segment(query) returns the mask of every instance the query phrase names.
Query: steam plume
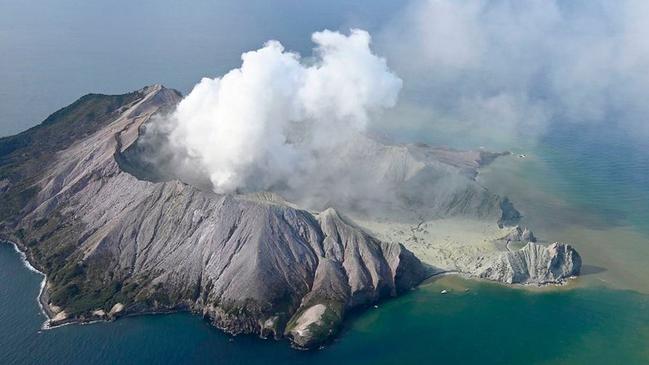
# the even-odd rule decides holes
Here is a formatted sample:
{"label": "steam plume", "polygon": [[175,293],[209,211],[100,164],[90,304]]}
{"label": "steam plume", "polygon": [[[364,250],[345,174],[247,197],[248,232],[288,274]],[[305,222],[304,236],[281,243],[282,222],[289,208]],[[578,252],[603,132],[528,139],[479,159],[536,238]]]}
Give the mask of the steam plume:
{"label": "steam plume", "polygon": [[395,105],[402,81],[389,70],[384,59],[374,55],[370,49],[370,34],[361,30],[352,30],[348,36],[326,30],[312,34],[312,40],[316,45],[313,59],[304,60],[298,54],[286,51],[278,41],[268,41],[263,48],[242,54],[242,66],[214,79],[204,78],[180,103],[170,119],[171,125],[169,138],[172,148],[183,151],[184,155],[198,164],[209,177],[214,191],[220,193],[265,190],[278,186],[289,186],[318,167],[317,159],[320,152],[334,148],[365,128],[371,115]]}

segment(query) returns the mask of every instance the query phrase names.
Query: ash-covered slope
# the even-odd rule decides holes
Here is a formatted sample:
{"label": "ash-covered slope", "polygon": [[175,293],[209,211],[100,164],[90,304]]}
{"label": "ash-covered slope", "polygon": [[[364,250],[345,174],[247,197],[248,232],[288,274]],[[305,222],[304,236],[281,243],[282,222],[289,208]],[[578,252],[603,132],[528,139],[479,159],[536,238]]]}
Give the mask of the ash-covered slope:
{"label": "ash-covered slope", "polygon": [[[219,327],[231,333],[252,333],[290,337],[297,346],[308,347],[316,345],[332,336],[347,309],[367,304],[410,288],[426,277],[426,268],[401,245],[379,242],[343,219],[332,208],[316,215],[296,208],[272,196],[241,196],[219,195],[177,181],[153,182],[138,179],[120,166],[124,152],[137,140],[141,126],[162,109],[175,105],[180,96],[177,92],[155,85],[139,91],[114,108],[98,109],[83,102],[62,111],[61,119],[78,118],[94,125],[80,136],[74,136],[48,150],[48,156],[39,151],[30,159],[21,159],[21,154],[32,153],[39,148],[38,140],[16,145],[11,139],[2,141],[3,155],[2,198],[15,202],[2,224],[2,236],[19,243],[35,266],[49,275],[43,303],[53,318],[52,324],[153,311],[188,310],[203,314]],[[101,104],[107,96],[94,95],[89,102]],[[30,133],[31,139],[46,127],[40,126]],[[60,135],[72,133],[60,124]]]}

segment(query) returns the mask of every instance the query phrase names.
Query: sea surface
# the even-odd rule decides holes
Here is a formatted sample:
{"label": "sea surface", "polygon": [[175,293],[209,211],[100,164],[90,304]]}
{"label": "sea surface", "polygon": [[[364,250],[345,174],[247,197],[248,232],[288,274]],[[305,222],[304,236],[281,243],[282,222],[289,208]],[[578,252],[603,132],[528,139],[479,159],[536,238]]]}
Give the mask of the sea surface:
{"label": "sea surface", "polygon": [[[600,138],[581,129],[560,128],[555,139],[550,133],[541,145],[521,147],[511,156],[497,161],[479,176],[479,180],[491,188],[510,195],[524,215],[524,223],[534,227],[536,234],[546,241],[562,240],[574,243],[584,259],[583,276],[566,287],[531,290],[449,276],[431,280],[403,296],[350,315],[336,340],[319,350],[307,352],[292,350],[286,341],[263,340],[253,336],[229,337],[199,318],[185,313],[124,318],[114,322],[66,326],[49,330],[41,330],[44,319],[36,300],[42,278],[40,274],[27,269],[12,244],[0,244],[0,364],[110,364],[149,363],[172,364],[329,364],[334,363],[379,364],[451,363],[456,364],[649,364],[649,238],[645,206],[649,184],[641,184],[647,176],[644,151],[629,149],[632,142],[619,138],[617,148],[599,149],[599,143],[611,143],[610,135]],[[611,172],[618,165],[623,171]]]}
{"label": "sea surface", "polygon": [[[512,151],[513,155],[499,159],[480,173],[478,180],[490,189],[510,197],[524,216],[523,221],[543,240],[572,242],[584,259],[583,276],[566,287],[530,290],[448,276],[432,280],[403,296],[350,316],[337,339],[320,350],[307,352],[292,350],[285,341],[262,340],[252,336],[229,337],[188,313],[124,318],[111,323],[72,325],[42,331],[43,317],[36,300],[43,276],[27,269],[11,244],[0,244],[0,364],[115,364],[144,363],[177,364],[418,364],[649,364],[649,144],[624,128],[558,122],[553,124],[539,137],[488,144],[487,149]],[[27,128],[86,92],[126,92],[158,81],[186,92],[201,76],[215,76],[238,64],[240,52],[260,46],[267,38],[279,38],[291,49],[305,52],[310,48],[309,33],[324,28],[339,29],[354,26],[375,30],[401,6],[391,1],[299,1],[203,2],[192,7],[173,1],[111,2],[71,1],[0,1],[0,135],[9,135]],[[485,139],[457,128],[445,132],[433,124],[414,130],[403,130],[400,139],[461,148],[479,148]]]}
{"label": "sea surface", "polygon": [[[0,364],[129,364],[133,363],[184,364],[414,364],[419,363],[458,364],[644,364],[649,356],[649,297],[630,291],[612,290],[597,287],[541,292],[506,288],[497,284],[484,283],[453,277],[447,277],[427,283],[400,298],[387,301],[374,308],[351,316],[338,339],[321,350],[307,352],[292,350],[285,341],[262,340],[252,336],[229,337],[191,314],[156,315],[125,318],[114,322],[66,326],[49,330],[40,330],[44,319],[35,300],[42,278],[40,274],[27,270],[12,245],[1,244],[0,252]],[[449,290],[448,294],[440,294],[441,289]]]}

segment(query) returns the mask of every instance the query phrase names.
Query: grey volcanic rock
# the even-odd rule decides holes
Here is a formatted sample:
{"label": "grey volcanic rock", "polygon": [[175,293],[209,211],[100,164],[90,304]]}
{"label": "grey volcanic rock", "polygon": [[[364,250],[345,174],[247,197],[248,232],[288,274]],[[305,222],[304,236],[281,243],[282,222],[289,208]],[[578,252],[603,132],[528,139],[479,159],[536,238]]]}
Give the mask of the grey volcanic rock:
{"label": "grey volcanic rock", "polygon": [[372,303],[383,297],[393,296],[411,288],[418,283],[427,275],[427,271],[415,256],[400,245],[384,243],[378,241],[344,219],[334,209],[328,209],[316,216],[324,234],[323,245],[323,256],[316,271],[311,291],[304,298],[300,308],[290,321],[285,333],[300,347],[311,347],[330,335],[338,325],[347,309]]}
{"label": "grey volcanic rock", "polygon": [[515,226],[513,230],[509,234],[502,238],[502,240],[514,242],[536,242],[537,240],[532,231],[527,228],[522,228],[519,226]]}
{"label": "grey volcanic rock", "polygon": [[581,258],[574,248],[564,243],[554,243],[546,247],[542,245],[530,242],[520,250],[509,252],[480,260],[471,271],[474,276],[505,283],[528,284],[535,284],[539,285],[551,283],[562,283],[565,279],[579,275],[581,267]]}
{"label": "grey volcanic rock", "polygon": [[19,242],[37,267],[48,274],[48,304],[66,321],[83,320],[154,311],[190,310],[203,315],[215,325],[230,333],[257,333],[263,336],[289,336],[299,347],[313,347],[334,334],[347,309],[368,304],[411,288],[426,277],[427,272],[422,263],[400,245],[380,242],[341,217],[332,208],[315,215],[285,202],[273,194],[219,195],[173,180],[158,182],[140,180],[123,168],[124,154],[137,140],[143,124],[162,109],[176,103],[180,97],[177,92],[156,85],[142,90],[130,104],[123,106],[105,126],[59,151],[33,179],[37,192],[23,207],[15,223],[5,222],[1,234]]}
{"label": "grey volcanic rock", "polygon": [[521,236],[520,241],[525,242],[536,242],[537,240],[531,230],[530,230],[526,227],[521,234]]}

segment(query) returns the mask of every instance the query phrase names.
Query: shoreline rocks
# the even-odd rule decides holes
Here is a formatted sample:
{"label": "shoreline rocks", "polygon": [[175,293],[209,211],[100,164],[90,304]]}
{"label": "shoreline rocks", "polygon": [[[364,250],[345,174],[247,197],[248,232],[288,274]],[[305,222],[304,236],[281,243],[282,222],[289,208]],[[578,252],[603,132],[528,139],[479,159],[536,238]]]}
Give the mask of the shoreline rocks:
{"label": "shoreline rocks", "polygon": [[483,258],[476,263],[474,267],[469,270],[470,274],[480,278],[511,284],[526,284],[543,285],[551,283],[561,283],[570,278],[579,275],[581,267],[581,258],[573,247],[564,243],[554,243],[546,247],[537,243],[530,242],[518,251],[512,251],[489,257]]}

